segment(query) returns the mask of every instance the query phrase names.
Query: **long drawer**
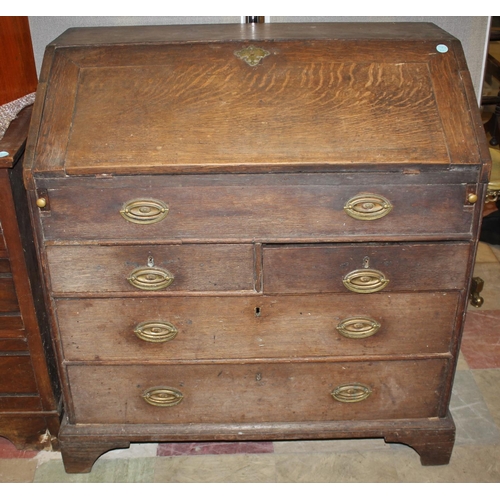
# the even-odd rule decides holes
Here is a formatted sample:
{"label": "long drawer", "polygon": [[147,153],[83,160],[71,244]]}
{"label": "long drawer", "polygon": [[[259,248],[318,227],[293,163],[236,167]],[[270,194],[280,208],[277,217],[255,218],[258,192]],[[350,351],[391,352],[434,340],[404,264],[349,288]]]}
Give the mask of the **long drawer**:
{"label": "long drawer", "polygon": [[230,365],[220,364],[178,366],[115,366],[69,365],[67,369],[75,420],[79,423],[145,423],[290,422],[299,421],[428,418],[438,416],[441,386],[448,361],[439,359],[417,361],[370,362],[348,363],[283,363]]}
{"label": "long drawer", "polygon": [[446,290],[462,289],[465,285],[467,269],[470,255],[471,245],[465,242],[452,242],[448,243],[380,244],[356,245],[265,245],[263,251],[263,288],[265,293],[334,292],[350,292],[366,293],[403,291]]}
{"label": "long drawer", "polygon": [[363,356],[444,353],[449,351],[459,296],[454,293],[385,294],[367,297],[332,294],[276,297],[271,296],[249,297],[190,297],[103,299],[60,299],[56,301],[56,310],[65,359],[70,361],[115,360],[163,360],[176,361],[231,359],[299,358],[321,356]]}
{"label": "long drawer", "polygon": [[109,246],[55,246],[46,248],[53,293],[96,293],[170,291],[196,292],[203,291],[217,292],[232,291],[253,291],[255,287],[254,264],[254,249],[252,245],[189,245]]}
{"label": "long drawer", "polygon": [[264,175],[221,177],[183,176],[179,179],[139,178],[132,186],[116,187],[117,180],[86,181],[86,186],[49,189],[47,195],[51,209],[41,218],[45,239],[50,240],[93,240],[156,241],[202,239],[254,239],[264,241],[285,241],[306,239],[340,241],[355,238],[366,241],[380,241],[389,238],[406,239],[441,239],[445,236],[469,238],[472,230],[473,208],[467,201],[468,186],[459,172],[439,171],[441,176],[418,172],[382,174],[365,173],[349,174],[282,175],[277,178]]}

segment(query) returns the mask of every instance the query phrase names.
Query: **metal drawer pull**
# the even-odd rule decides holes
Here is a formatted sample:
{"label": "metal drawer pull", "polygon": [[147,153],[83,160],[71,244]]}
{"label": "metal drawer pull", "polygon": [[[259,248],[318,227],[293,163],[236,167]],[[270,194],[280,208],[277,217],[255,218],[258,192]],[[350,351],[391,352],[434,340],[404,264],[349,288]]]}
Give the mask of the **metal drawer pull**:
{"label": "metal drawer pull", "polygon": [[139,199],[135,200],[132,200],[126,203],[120,212],[120,213],[127,221],[138,224],[152,224],[162,221],[167,215],[169,210],[166,204],[162,201],[151,199]]}
{"label": "metal drawer pull", "polygon": [[178,389],[167,387],[153,387],[145,391],[142,396],[147,403],[153,406],[166,407],[174,406],[178,404],[182,401],[184,396]]}
{"label": "metal drawer pull", "polygon": [[342,320],[336,327],[339,333],[345,337],[353,339],[360,339],[369,337],[375,335],[381,327],[381,324],[371,318],[365,317],[353,317]]}
{"label": "metal drawer pull", "polygon": [[174,281],[174,276],[167,270],[157,267],[146,266],[146,267],[135,268],[127,279],[131,285],[139,289],[149,291],[154,291],[163,289],[169,286]]}
{"label": "metal drawer pull", "polygon": [[344,207],[345,212],[352,218],[360,220],[374,220],[379,219],[387,215],[391,211],[393,207],[390,201],[386,198],[380,195],[368,193],[359,194],[351,198]]}
{"label": "metal drawer pull", "polygon": [[135,335],[140,339],[147,342],[160,343],[169,341],[175,338],[178,332],[174,325],[168,322],[150,321],[139,323],[134,330]]}
{"label": "metal drawer pull", "polygon": [[357,383],[350,383],[341,385],[334,389],[331,394],[334,399],[340,402],[349,403],[353,403],[363,401],[371,395],[372,391],[369,387],[363,384]]}
{"label": "metal drawer pull", "polygon": [[344,286],[351,291],[358,293],[375,293],[385,288],[389,282],[389,281],[382,272],[374,269],[358,269],[348,273],[343,279]]}

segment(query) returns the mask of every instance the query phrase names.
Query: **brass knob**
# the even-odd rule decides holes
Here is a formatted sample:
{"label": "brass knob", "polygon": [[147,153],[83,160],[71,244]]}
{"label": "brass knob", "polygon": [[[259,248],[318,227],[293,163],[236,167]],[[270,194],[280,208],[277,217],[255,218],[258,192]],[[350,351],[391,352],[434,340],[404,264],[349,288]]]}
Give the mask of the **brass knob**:
{"label": "brass knob", "polygon": [[473,193],[470,193],[467,198],[469,203],[473,204],[477,202],[478,198],[477,194]]}
{"label": "brass knob", "polygon": [[46,207],[47,203],[47,200],[45,198],[41,197],[36,200],[36,204],[39,208],[43,208]]}

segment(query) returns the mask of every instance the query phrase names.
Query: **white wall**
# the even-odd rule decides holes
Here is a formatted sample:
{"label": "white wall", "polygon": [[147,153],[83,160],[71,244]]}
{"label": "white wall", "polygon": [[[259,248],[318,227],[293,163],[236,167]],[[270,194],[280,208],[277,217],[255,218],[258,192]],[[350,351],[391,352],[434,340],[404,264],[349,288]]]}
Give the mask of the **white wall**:
{"label": "white wall", "polygon": [[[377,22],[399,22],[404,21],[433,22],[453,35],[461,41],[472,78],[477,97],[479,98],[482,86],[489,22],[489,16],[382,16],[378,17],[348,16],[326,17],[282,17],[272,16],[267,19],[271,22],[352,22],[356,21]],[[47,45],[69,27],[96,26],[111,26],[160,24],[198,24],[221,23],[241,23],[241,16],[196,16],[192,17],[144,16],[31,16],[29,18],[36,62],[38,71],[40,71],[44,50]]]}

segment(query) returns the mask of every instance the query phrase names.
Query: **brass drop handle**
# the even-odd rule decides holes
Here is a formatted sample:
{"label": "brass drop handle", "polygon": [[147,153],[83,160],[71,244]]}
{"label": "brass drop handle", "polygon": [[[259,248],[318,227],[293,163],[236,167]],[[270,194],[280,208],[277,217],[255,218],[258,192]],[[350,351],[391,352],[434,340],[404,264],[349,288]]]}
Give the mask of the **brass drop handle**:
{"label": "brass drop handle", "polygon": [[149,388],[145,391],[142,396],[147,403],[153,406],[164,407],[169,407],[177,405],[183,400],[184,396],[181,391],[177,389],[169,387],[161,386]]}
{"label": "brass drop handle", "polygon": [[147,342],[158,343],[167,342],[173,340],[176,336],[178,332],[177,328],[172,323],[161,321],[147,321],[139,324],[135,327],[134,332],[139,339]]}
{"label": "brass drop handle", "polygon": [[171,285],[174,280],[174,276],[168,270],[154,266],[154,259],[149,255],[147,266],[137,268],[133,270],[127,279],[131,285],[139,289],[149,291],[155,291],[163,289]]}
{"label": "brass drop handle", "polygon": [[355,339],[360,339],[367,338],[376,334],[381,327],[381,324],[372,318],[361,316],[356,317],[350,317],[343,320],[336,327],[337,331],[346,338]]}
{"label": "brass drop handle", "polygon": [[386,287],[389,281],[381,271],[374,269],[370,269],[369,258],[365,257],[363,261],[363,268],[354,270],[345,275],[343,279],[343,284],[347,289],[356,293],[365,293],[365,294],[378,292]]}
{"label": "brass drop handle", "polygon": [[165,218],[168,214],[169,210],[168,206],[162,201],[153,199],[135,199],[126,203],[120,211],[120,213],[124,219],[132,223],[145,225],[159,222]]}
{"label": "brass drop handle", "polygon": [[389,200],[383,196],[377,194],[367,193],[361,193],[348,200],[344,207],[344,211],[351,217],[358,220],[370,221],[379,219],[389,214],[393,208],[393,206]]}
{"label": "brass drop handle", "polygon": [[334,389],[331,393],[332,397],[336,400],[343,403],[354,403],[362,401],[369,397],[372,393],[372,390],[366,385],[357,382],[353,383],[344,384],[340,385]]}

